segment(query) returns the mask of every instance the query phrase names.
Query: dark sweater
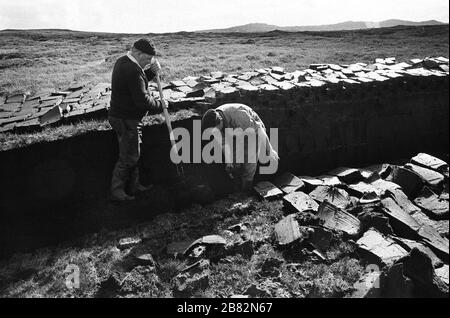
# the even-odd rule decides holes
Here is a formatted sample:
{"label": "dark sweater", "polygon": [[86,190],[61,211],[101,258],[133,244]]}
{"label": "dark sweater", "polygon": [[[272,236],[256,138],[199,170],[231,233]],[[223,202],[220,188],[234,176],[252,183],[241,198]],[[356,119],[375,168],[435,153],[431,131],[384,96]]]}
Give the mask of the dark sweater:
{"label": "dark sweater", "polygon": [[148,70],[144,72],[137,64],[132,61],[125,55],[119,58],[115,63],[112,74],[111,93],[111,100],[110,104],[109,115],[117,118],[130,119],[141,119],[145,115],[147,111],[151,114],[157,114],[161,109],[161,102],[152,98],[148,92],[148,81],[154,78],[155,74]]}

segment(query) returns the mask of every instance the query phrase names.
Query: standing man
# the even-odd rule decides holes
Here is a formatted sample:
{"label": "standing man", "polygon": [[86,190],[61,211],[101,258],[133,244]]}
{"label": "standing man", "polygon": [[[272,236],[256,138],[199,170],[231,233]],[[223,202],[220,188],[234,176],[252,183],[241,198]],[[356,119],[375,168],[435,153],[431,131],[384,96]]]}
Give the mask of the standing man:
{"label": "standing man", "polygon": [[[222,133],[222,140],[223,150],[225,154],[225,168],[230,177],[236,176],[240,177],[242,191],[249,191],[253,185],[253,181],[257,168],[258,163],[264,156],[278,166],[279,155],[273,148],[267,135],[265,126],[257,113],[250,107],[246,105],[237,103],[231,103],[222,105],[214,109],[210,109],[203,115],[202,122],[202,129],[212,128],[216,128]],[[251,138],[253,133],[253,143],[249,138],[246,142],[244,134]]]}
{"label": "standing man", "polygon": [[133,200],[135,192],[148,190],[151,186],[145,188],[139,181],[138,162],[140,155],[140,147],[142,132],[142,119],[146,113],[155,114],[162,110],[162,102],[151,97],[148,91],[148,81],[153,79],[161,70],[161,66],[155,58],[155,49],[153,43],[147,39],[140,39],[133,44],[132,50],[117,60],[112,71],[111,98],[109,113],[109,122],[117,135],[119,147],[119,157],[113,171],[111,186],[111,199],[117,201],[124,201]]}

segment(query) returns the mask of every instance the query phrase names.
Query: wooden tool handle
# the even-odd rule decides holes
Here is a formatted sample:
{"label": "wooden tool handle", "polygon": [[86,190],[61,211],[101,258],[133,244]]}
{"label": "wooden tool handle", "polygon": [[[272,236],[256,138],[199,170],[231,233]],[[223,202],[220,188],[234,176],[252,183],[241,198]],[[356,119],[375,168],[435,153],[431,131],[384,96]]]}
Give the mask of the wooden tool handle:
{"label": "wooden tool handle", "polygon": [[167,108],[168,110],[167,105],[163,95],[163,92],[160,80],[159,74],[156,74],[156,79],[160,97],[160,99],[162,103],[163,112],[164,114],[167,127],[168,127],[170,140],[174,151],[177,151],[175,144],[175,139],[173,134],[173,130],[171,124],[170,118]]}

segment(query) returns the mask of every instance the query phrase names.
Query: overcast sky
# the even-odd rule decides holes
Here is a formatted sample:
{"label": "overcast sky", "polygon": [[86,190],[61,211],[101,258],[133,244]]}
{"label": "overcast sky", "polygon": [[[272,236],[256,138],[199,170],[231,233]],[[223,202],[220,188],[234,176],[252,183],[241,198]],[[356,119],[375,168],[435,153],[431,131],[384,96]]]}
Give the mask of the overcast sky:
{"label": "overcast sky", "polygon": [[19,29],[58,28],[87,31],[138,33],[158,33],[182,31],[190,31],[228,27],[257,22],[286,26],[296,26],[330,24],[351,20],[358,21],[377,22],[393,18],[413,21],[436,20],[449,23],[449,0],[0,0],[0,30],[14,28]]}

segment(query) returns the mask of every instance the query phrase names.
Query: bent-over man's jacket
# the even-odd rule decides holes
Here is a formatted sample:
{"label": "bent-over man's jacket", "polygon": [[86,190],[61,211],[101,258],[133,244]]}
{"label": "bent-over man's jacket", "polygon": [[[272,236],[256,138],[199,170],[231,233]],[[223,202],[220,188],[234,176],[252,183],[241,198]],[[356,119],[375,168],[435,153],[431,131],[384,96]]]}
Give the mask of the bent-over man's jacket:
{"label": "bent-over man's jacket", "polygon": [[115,63],[112,74],[111,93],[111,97],[109,115],[117,118],[128,119],[142,119],[148,110],[151,115],[159,112],[159,102],[152,98],[148,92],[148,81],[154,78],[155,74],[149,70],[144,72],[137,64],[132,61],[126,55],[119,58]]}
{"label": "bent-over man's jacket", "polygon": [[[274,157],[278,156],[274,150],[267,135],[265,126],[261,119],[255,111],[247,105],[236,103],[230,103],[217,107],[216,109],[221,115],[224,121],[224,128],[240,128],[244,131],[248,128],[252,128],[256,132],[262,133],[259,137],[263,139],[259,142],[265,142],[267,154]],[[225,139],[223,139],[223,146],[233,146],[233,157],[237,156],[236,149],[237,144],[231,145],[225,145]],[[244,146],[245,158],[247,155],[247,149],[249,151],[247,139],[244,142]],[[260,157],[260,148],[256,147],[257,156]],[[229,158],[226,160],[235,162],[235,158]]]}

